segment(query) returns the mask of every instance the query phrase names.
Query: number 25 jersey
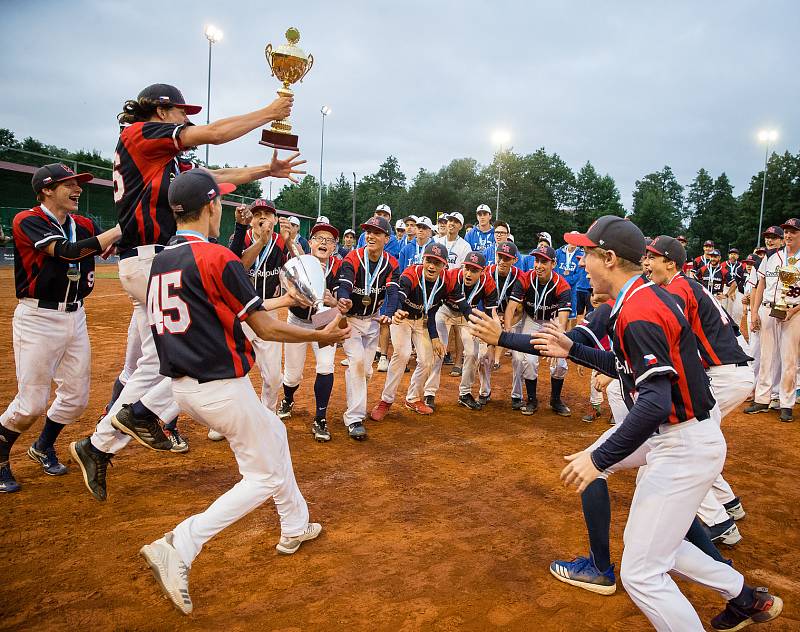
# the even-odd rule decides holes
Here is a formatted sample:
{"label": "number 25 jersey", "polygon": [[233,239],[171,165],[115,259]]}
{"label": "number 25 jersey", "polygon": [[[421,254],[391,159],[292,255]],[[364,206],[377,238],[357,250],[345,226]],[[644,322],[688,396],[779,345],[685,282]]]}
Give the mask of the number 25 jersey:
{"label": "number 25 jersey", "polygon": [[165,249],[156,255],[152,264],[147,296],[148,316],[160,362],[160,374],[173,378],[188,376],[202,382],[246,376],[254,361],[253,349],[242,329],[241,322],[262,306],[262,302],[241,262],[230,250],[219,244],[210,243],[198,234],[183,234],[179,232]]}

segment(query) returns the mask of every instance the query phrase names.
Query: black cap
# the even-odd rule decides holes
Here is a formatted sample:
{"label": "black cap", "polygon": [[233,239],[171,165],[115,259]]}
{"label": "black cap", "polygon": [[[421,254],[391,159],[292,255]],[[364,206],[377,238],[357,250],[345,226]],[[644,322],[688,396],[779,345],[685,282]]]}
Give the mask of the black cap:
{"label": "black cap", "polygon": [[556,252],[552,247],[548,246],[541,246],[531,251],[531,255],[538,258],[542,258],[546,259],[550,261],[555,261],[556,257]]}
{"label": "black cap", "polygon": [[391,235],[391,227],[389,221],[385,217],[379,216],[373,216],[359,226],[364,230],[368,230],[369,229],[381,231],[387,235]]}
{"label": "black cap", "polygon": [[446,249],[441,244],[434,242],[427,244],[423,253],[423,258],[432,258],[437,259],[446,264],[448,263],[448,259]]}
{"label": "black cap", "polygon": [[182,173],[175,178],[169,186],[168,195],[168,201],[175,214],[195,212],[219,196],[227,194],[235,190],[235,185],[228,183],[217,183],[213,175],[204,168],[196,168]]}
{"label": "black cap", "polygon": [[180,90],[174,86],[167,84],[153,84],[144,88],[138,95],[137,100],[147,99],[158,102],[162,105],[169,106],[178,107],[184,110],[187,115],[199,113],[203,106],[186,104],[185,100]]}
{"label": "black cap", "polygon": [[598,247],[608,250],[614,251],[617,256],[635,263],[640,263],[645,250],[645,239],[641,230],[632,222],[624,218],[612,215],[607,215],[599,218],[591,225],[585,234],[577,233],[564,233],[564,240],[569,244],[585,247]]}
{"label": "black cap", "polygon": [[93,179],[93,175],[88,173],[76,173],[71,169],[65,165],[60,163],[51,163],[39,168],[34,172],[31,183],[34,193],[38,195],[42,189],[63,181],[74,179],[80,183],[84,183]]}
{"label": "black cap", "polygon": [[662,256],[674,262],[679,270],[683,267],[686,261],[686,251],[683,245],[678,239],[665,235],[659,235],[647,246],[646,250],[657,255]]}
{"label": "black cap", "polygon": [[717,257],[721,256],[721,254],[719,250],[715,248],[715,249],[710,252],[709,255],[712,256],[717,256]]}
{"label": "black cap", "polygon": [[731,247],[728,249],[728,253],[734,253],[739,254],[739,249],[735,247]]}
{"label": "black cap", "polygon": [[264,199],[255,199],[248,209],[252,212],[258,209],[263,211],[270,212],[277,214],[276,208],[274,203],[272,200]]}
{"label": "black cap", "polygon": [[784,238],[784,232],[782,227],[778,226],[771,226],[762,233],[762,236],[769,236],[767,235],[774,236],[780,238]]}
{"label": "black cap", "polygon": [[796,218],[791,218],[780,226],[784,229],[789,228],[800,231],[800,221]]}
{"label": "black cap", "polygon": [[703,243],[703,247],[710,246],[710,247],[714,247],[715,245],[714,241],[712,240],[707,240]]}
{"label": "black cap", "polygon": [[506,256],[510,258],[517,258],[519,254],[518,248],[514,243],[509,241],[499,243],[496,249],[496,254]]}
{"label": "black cap", "polygon": [[463,262],[463,265],[483,269],[486,264],[486,260],[484,254],[481,252],[473,251],[468,254]]}

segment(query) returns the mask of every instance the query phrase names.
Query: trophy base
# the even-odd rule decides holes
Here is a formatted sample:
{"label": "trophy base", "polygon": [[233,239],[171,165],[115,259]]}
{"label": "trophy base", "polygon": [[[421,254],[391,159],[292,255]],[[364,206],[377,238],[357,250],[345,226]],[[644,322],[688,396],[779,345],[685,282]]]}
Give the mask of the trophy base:
{"label": "trophy base", "polygon": [[279,149],[294,151],[298,151],[298,136],[293,134],[282,133],[267,129],[262,129],[262,136],[259,144]]}
{"label": "trophy base", "polygon": [[[329,323],[333,321],[340,312],[337,308],[331,308],[316,313],[311,316],[312,323],[316,330],[324,329]],[[346,329],[348,325],[347,319],[343,315],[338,324],[339,329]],[[320,345],[320,348],[324,348],[330,345]]]}
{"label": "trophy base", "polygon": [[786,309],[778,307],[773,307],[770,312],[770,316],[782,321],[786,319],[787,315]]}

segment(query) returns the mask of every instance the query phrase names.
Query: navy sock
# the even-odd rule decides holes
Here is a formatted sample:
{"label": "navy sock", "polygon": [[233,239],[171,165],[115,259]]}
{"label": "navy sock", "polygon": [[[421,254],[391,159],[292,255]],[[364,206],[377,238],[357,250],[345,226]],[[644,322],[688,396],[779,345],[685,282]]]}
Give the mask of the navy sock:
{"label": "navy sock", "polygon": [[529,400],[537,400],[537,379],[530,380],[526,379],[524,380],[527,398]]}
{"label": "navy sock", "polygon": [[130,405],[132,410],[132,411],[136,418],[150,418],[157,416],[145,406],[144,406],[140,400]]}
{"label": "navy sock", "polygon": [[327,414],[327,409],[334,381],[334,376],[331,372],[330,374],[317,374],[314,385],[314,391],[316,403],[316,412],[315,419],[321,419],[326,418]]}
{"label": "navy sock", "polygon": [[711,540],[706,530],[702,525],[698,517],[696,515],[685,537],[685,539],[695,546],[707,555],[717,561],[727,563],[727,559],[723,557],[717,548]]}
{"label": "navy sock", "polygon": [[564,383],[564,379],[551,378],[551,401],[556,402],[561,400],[561,395]]}
{"label": "navy sock", "polygon": [[299,385],[293,386],[288,386],[285,384],[283,385],[284,393],[284,398],[287,403],[292,404],[293,402],[294,395],[296,391],[299,387]]}
{"label": "navy sock", "polygon": [[731,601],[741,608],[748,608],[752,607],[755,600],[755,596],[753,588],[744,583],[741,593],[735,598]]}
{"label": "navy sock", "polygon": [[167,430],[176,430],[177,427],[178,417],[176,417],[168,423],[164,425],[164,429]]}
{"label": "navy sock", "polygon": [[112,392],[111,399],[108,405],[110,409],[118,398],[124,387],[124,384],[117,377],[112,388]]}
{"label": "navy sock", "polygon": [[20,435],[20,433],[10,430],[1,425],[0,426],[0,463],[4,463],[9,460],[11,448]]}
{"label": "navy sock", "polygon": [[56,440],[63,429],[65,425],[54,422],[48,417],[47,417],[42,431],[35,444],[36,449],[43,452],[54,445]]}
{"label": "navy sock", "polygon": [[595,564],[599,571],[604,572],[611,566],[609,537],[611,514],[610,499],[606,479],[598,478],[588,485],[581,496],[582,506],[588,533],[590,546]]}

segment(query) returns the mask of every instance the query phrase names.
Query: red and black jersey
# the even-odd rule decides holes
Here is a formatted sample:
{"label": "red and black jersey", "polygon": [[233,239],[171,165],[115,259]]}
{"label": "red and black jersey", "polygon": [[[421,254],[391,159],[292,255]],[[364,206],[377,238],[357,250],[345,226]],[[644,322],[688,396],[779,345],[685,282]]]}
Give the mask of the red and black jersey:
{"label": "red and black jersey", "polygon": [[641,382],[655,375],[668,375],[671,379],[672,408],[668,419],[668,423],[679,423],[693,418],[706,419],[715,404],[709,385],[709,381],[699,357],[696,338],[689,324],[672,295],[643,276],[638,276],[623,287],[622,296],[611,316],[612,346],[623,387],[623,394],[629,409],[633,408],[633,395]]}
{"label": "red and black jersey", "polygon": [[[80,215],[68,214],[65,222],[62,226],[53,215],[46,212],[40,205],[20,213],[13,218],[12,229],[15,246],[14,258],[16,294],[17,298],[31,298],[58,303],[82,300],[91,293],[94,283],[95,257],[88,256],[72,263],[49,255],[44,251],[49,243],[59,241],[79,241],[101,234],[101,230],[93,220]],[[71,266],[80,270],[80,280],[70,281],[67,274]]]}
{"label": "red and black jersey", "polygon": [[[356,316],[368,316],[376,314],[386,298],[388,285],[397,286],[399,264],[393,256],[383,251],[379,260],[367,263],[368,258],[366,247],[361,247],[350,251],[343,259],[339,271],[339,282],[341,287],[348,292],[353,304],[347,315]],[[367,290],[367,273],[365,269],[365,265],[369,266],[371,281],[370,288]],[[368,295],[369,302],[366,306],[362,300]]]}
{"label": "red and black jersey", "polygon": [[[592,342],[590,346],[607,351],[611,351],[611,343],[608,332],[608,327],[612,311],[615,301],[610,299],[593,310],[584,317],[581,323],[576,326],[571,332],[567,332],[567,336],[574,339],[572,332],[581,333]],[[584,342],[579,339],[578,342]]]}
{"label": "red and black jersey", "polygon": [[[271,243],[265,246],[257,256],[255,262],[250,268],[249,273],[258,294],[265,299],[274,297],[279,294],[280,283],[279,274],[280,269],[287,259],[287,247],[283,238],[279,233],[273,233]],[[249,244],[253,244],[251,235]]]}
{"label": "red and black jersey", "polygon": [[731,364],[741,364],[752,360],[740,347],[729,315],[700,283],[681,274],[677,275],[663,287],[672,294],[686,317],[697,340],[697,345],[705,367]]}
{"label": "red and black jersey", "polygon": [[179,156],[184,150],[179,137],[183,124],[152,122],[138,122],[124,127],[121,131],[114,158],[113,173],[115,206],[122,233],[118,246],[120,252],[142,245],[167,244],[176,231],[176,223],[167,198],[169,185],[176,175],[192,167],[188,161],[180,160]]}
{"label": "red and black jersey", "polygon": [[[408,312],[408,319],[417,319],[426,315],[425,306],[425,298],[428,298],[428,316],[446,301],[453,306],[455,311],[462,311],[462,305],[466,300],[463,291],[463,287],[459,282],[459,269],[443,269],[435,281],[429,281],[424,278],[423,264],[409,266],[401,275],[399,281],[399,302],[398,309]],[[394,314],[387,313],[388,317]]]}
{"label": "red and black jersey", "polygon": [[[335,297],[339,282],[339,271],[341,264],[341,260],[334,255],[330,255],[325,270],[326,287]],[[305,308],[297,306],[291,306],[288,310],[298,318],[305,321],[310,321],[312,314],[312,308]]]}
{"label": "red and black jersey", "polygon": [[722,269],[727,273],[729,283],[736,283],[738,291],[743,293],[744,291],[746,276],[746,272],[744,264],[737,260],[733,262],[729,260],[721,264]]}
{"label": "red and black jersey", "polygon": [[[476,308],[481,303],[483,311],[488,311],[497,308],[497,289],[493,279],[485,268],[477,282],[471,286],[466,286],[464,283],[463,270],[455,270],[459,273],[457,276],[457,283],[461,286],[463,294],[472,308]],[[459,306],[453,303],[446,297],[445,302],[446,306],[454,311],[459,311]]]}
{"label": "red and black jersey", "polygon": [[699,271],[702,267],[707,265],[710,263],[710,259],[704,255],[697,256],[692,262],[692,267],[694,271]]}
{"label": "red and black jersey", "polygon": [[498,295],[497,302],[500,314],[503,314],[511,297],[516,296],[516,301],[521,302],[522,294],[523,290],[522,286],[516,283],[517,279],[525,274],[515,266],[512,266],[508,275],[502,275],[496,263],[485,267],[485,274],[487,274],[494,280]]}
{"label": "red and black jersey", "polygon": [[556,272],[552,272],[550,279],[545,283],[540,282],[535,271],[531,271],[521,274],[517,280],[520,290],[512,295],[511,299],[522,303],[526,314],[531,318],[535,320],[545,321],[554,319],[559,312],[571,312],[571,288],[565,279]]}
{"label": "red and black jersey", "polygon": [[262,299],[257,294],[241,262],[227,247],[208,242],[198,234],[180,232],[153,260],[148,287],[147,306],[149,320],[160,361],[160,374],[174,378],[188,376],[202,382],[246,376],[254,361],[253,349],[242,329],[241,322],[262,306]]}
{"label": "red and black jersey", "polygon": [[725,269],[721,266],[712,266],[709,264],[700,267],[697,271],[696,280],[713,295],[722,294],[727,287],[732,283]]}

